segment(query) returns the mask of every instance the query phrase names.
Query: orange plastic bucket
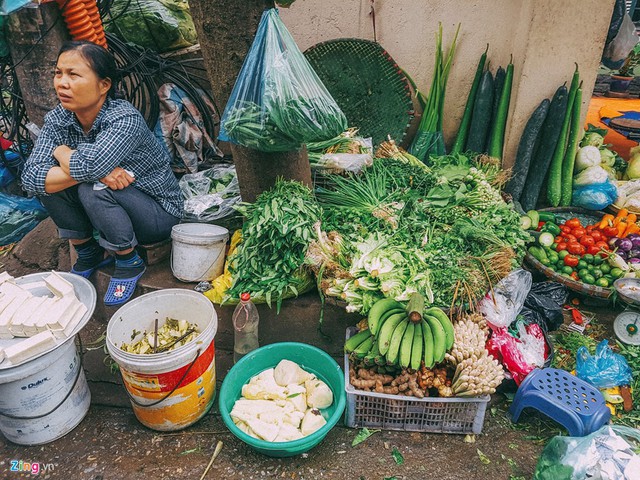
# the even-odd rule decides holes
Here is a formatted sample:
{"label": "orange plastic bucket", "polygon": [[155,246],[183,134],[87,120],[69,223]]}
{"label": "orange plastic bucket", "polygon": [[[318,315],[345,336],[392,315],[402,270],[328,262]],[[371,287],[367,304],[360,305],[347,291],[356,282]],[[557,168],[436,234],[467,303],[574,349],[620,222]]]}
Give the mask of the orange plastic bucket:
{"label": "orange plastic bucket", "polygon": [[[214,403],[216,379],[214,338],[217,330],[217,315],[210,301],[200,293],[182,289],[168,289],[147,294],[136,298],[118,310],[112,317],[107,328],[107,347],[110,355],[119,366],[135,415],[142,424],[155,430],[169,431],[182,429],[198,421]],[[174,350],[153,354],[131,354],[120,349],[122,343],[136,341],[146,332],[153,332],[156,317],[161,325],[167,317],[196,324],[200,333],[196,339]]]}

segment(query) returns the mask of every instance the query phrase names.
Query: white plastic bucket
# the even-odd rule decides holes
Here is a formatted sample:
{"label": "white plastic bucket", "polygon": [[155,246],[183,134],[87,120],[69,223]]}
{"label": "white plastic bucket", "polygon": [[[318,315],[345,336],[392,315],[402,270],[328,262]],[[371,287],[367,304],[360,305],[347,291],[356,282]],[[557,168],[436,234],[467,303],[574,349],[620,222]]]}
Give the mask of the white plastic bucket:
{"label": "white plastic bucket", "polygon": [[195,223],[185,223],[173,226],[171,235],[172,241],[171,267],[174,276],[181,281],[188,282],[210,281],[221,275],[223,271],[226,245],[230,233],[226,228],[214,225]]}
{"label": "white plastic bucket", "polygon": [[[214,338],[217,330],[217,315],[211,302],[202,294],[186,289],[165,289],[140,296],[123,306],[111,317],[107,329],[106,343],[109,354],[119,366],[125,387],[128,391],[134,412],[139,421],[147,427],[161,431],[168,431],[182,429],[194,423],[204,416],[214,402],[216,382]],[[145,332],[153,332],[155,318],[161,326],[167,317],[196,324],[200,333],[196,339],[174,350],[152,354],[131,354],[120,349],[122,343],[136,342]],[[139,333],[132,338],[133,331]]]}
{"label": "white plastic bucket", "polygon": [[74,337],[70,337],[67,341],[52,351],[14,368],[0,370],[0,430],[7,439],[17,444],[26,445],[38,445],[48,443],[61,437],[76,427],[88,412],[91,398],[86,379],[74,341]]}

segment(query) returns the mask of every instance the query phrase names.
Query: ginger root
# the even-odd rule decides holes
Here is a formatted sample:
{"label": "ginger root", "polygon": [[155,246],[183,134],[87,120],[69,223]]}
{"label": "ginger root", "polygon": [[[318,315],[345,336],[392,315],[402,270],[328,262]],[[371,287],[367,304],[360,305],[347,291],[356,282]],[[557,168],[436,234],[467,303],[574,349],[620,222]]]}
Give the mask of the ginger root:
{"label": "ginger root", "polygon": [[394,386],[383,386],[382,382],[380,380],[376,380],[375,391],[377,393],[392,394],[396,394],[400,393],[398,387]]}

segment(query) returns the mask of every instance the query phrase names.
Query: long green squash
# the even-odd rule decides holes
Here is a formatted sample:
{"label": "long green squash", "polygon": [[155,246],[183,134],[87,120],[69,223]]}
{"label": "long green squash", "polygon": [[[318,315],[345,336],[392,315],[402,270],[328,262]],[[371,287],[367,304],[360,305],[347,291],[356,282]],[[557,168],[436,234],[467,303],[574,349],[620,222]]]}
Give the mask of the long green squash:
{"label": "long green squash", "polygon": [[511,59],[507,67],[504,83],[501,93],[500,100],[498,107],[495,121],[489,138],[487,151],[489,156],[495,158],[502,159],[504,139],[507,119],[509,108],[511,92],[514,70],[514,66]]}
{"label": "long green squash", "polygon": [[525,211],[535,209],[556,145],[557,144],[567,107],[568,94],[566,85],[562,85],[556,91],[552,100],[536,146],[534,156],[531,163],[524,188],[520,200],[522,207]]}
{"label": "long green squash", "polygon": [[560,206],[569,206],[572,200],[573,178],[575,159],[582,132],[582,125],[580,121],[581,117],[582,93],[582,82],[576,91],[572,108],[571,125],[567,150],[563,160],[562,171],[562,184]]}
{"label": "long green squash", "polygon": [[476,94],[480,84],[486,61],[489,44],[487,44],[485,51],[481,56],[476,70],[474,78],[467,100],[456,138],[451,150],[451,154],[461,153],[465,147],[469,131]]}
{"label": "long green squash", "polygon": [[483,153],[489,128],[494,91],[493,76],[491,72],[487,70],[483,74],[479,89],[476,95],[470,127],[465,150],[477,153]]}
{"label": "long green squash", "polygon": [[576,66],[570,86],[566,112],[564,118],[560,132],[559,138],[555,148],[549,170],[547,186],[547,200],[552,207],[556,207],[560,204],[562,187],[562,167],[567,147],[567,140],[571,119],[574,100],[579,84],[579,75],[578,66],[576,62]]}
{"label": "long green squash", "polygon": [[549,110],[550,100],[544,99],[538,106],[531,115],[525,127],[521,136],[511,177],[505,187],[504,191],[512,195],[513,200],[519,201],[524,188],[531,161],[535,151],[535,146],[540,132]]}

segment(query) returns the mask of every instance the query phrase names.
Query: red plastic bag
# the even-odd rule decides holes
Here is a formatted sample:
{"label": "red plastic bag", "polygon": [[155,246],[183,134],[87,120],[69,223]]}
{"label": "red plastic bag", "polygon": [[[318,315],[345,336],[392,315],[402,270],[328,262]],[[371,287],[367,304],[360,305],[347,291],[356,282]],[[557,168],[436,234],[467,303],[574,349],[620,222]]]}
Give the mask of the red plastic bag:
{"label": "red plastic bag", "polygon": [[515,337],[506,328],[499,328],[493,329],[486,345],[487,349],[492,356],[502,363],[518,386],[534,368],[542,367],[549,354],[549,348],[545,340],[543,332],[539,325],[534,323],[524,326],[523,322],[518,323],[519,336]]}

